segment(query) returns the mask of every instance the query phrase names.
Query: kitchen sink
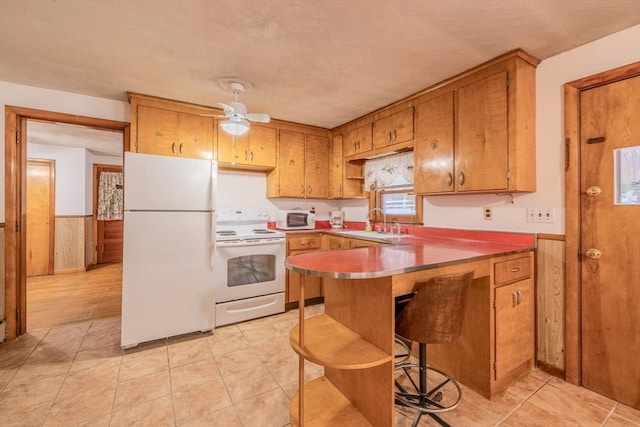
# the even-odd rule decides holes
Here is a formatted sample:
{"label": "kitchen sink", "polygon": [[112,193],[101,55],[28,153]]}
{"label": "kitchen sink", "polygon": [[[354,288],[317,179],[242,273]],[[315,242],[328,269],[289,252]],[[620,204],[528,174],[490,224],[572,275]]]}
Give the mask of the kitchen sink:
{"label": "kitchen sink", "polygon": [[361,238],[365,239],[384,240],[398,240],[408,236],[405,234],[397,234],[385,233],[376,231],[354,230],[351,231],[341,231],[337,233],[346,237]]}

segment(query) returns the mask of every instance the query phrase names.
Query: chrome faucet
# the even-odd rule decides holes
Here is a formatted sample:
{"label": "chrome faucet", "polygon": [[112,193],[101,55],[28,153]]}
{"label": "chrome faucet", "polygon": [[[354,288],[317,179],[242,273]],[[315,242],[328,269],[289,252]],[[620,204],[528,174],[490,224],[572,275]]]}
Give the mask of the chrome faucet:
{"label": "chrome faucet", "polygon": [[386,220],[386,213],[383,209],[379,208],[373,208],[368,212],[367,217],[368,219],[370,215],[370,214],[375,211],[380,211],[383,215],[383,232],[385,232],[387,231]]}

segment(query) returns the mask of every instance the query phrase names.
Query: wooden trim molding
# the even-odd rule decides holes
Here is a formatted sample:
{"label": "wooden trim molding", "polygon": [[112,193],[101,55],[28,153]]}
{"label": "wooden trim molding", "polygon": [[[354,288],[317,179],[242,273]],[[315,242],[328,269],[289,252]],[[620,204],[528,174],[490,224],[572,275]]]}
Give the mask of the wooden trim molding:
{"label": "wooden trim molding", "polygon": [[640,75],[640,62],[636,62],[564,84],[565,162],[565,239],[566,243],[565,296],[565,381],[575,384],[581,384],[580,300],[581,280],[580,235],[581,231],[580,210],[580,160],[579,156],[580,132],[580,93],[585,90],[633,77]]}
{"label": "wooden trim molding", "polygon": [[26,198],[26,146],[27,120],[37,120],[72,124],[123,132],[123,147],[128,146],[129,123],[98,118],[5,105],[5,222],[11,226],[5,228],[5,295],[6,339],[11,340],[26,332],[26,236],[25,227],[14,227],[13,224],[26,224],[26,210],[24,206]]}
{"label": "wooden trim molding", "polygon": [[540,240],[550,240],[561,241],[565,241],[565,235],[551,234],[538,233],[537,235],[537,239]]}

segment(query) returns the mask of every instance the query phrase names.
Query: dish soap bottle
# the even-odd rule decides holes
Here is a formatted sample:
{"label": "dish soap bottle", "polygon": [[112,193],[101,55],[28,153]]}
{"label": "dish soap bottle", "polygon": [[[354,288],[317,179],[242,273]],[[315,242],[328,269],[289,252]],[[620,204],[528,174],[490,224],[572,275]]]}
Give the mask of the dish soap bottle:
{"label": "dish soap bottle", "polygon": [[365,223],[365,231],[367,232],[371,232],[372,230],[371,226],[370,221],[368,218]]}

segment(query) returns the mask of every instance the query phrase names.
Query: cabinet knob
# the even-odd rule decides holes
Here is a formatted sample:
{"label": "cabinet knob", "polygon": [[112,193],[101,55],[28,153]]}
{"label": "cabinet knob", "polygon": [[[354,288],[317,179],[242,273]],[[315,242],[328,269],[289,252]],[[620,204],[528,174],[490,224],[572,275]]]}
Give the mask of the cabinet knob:
{"label": "cabinet knob", "polygon": [[244,157],[245,161],[248,160],[248,153],[245,149],[244,153]]}
{"label": "cabinet knob", "polygon": [[250,152],[250,160],[253,161],[254,159],[254,157],[253,152]]}
{"label": "cabinet knob", "polygon": [[453,176],[451,172],[450,171],[447,175],[447,185],[450,186],[452,185],[453,181]]}
{"label": "cabinet knob", "polygon": [[179,148],[179,152],[182,156],[183,152],[183,143],[180,143]]}
{"label": "cabinet knob", "polygon": [[464,172],[461,171],[459,174],[458,179],[460,185],[464,185],[465,180],[465,176]]}
{"label": "cabinet knob", "polygon": [[602,254],[602,252],[597,249],[593,248],[591,248],[587,250],[585,254],[588,258],[596,260],[600,258]]}
{"label": "cabinet knob", "polygon": [[303,194],[304,196],[305,190],[304,185],[301,185],[301,194]]}
{"label": "cabinet knob", "polygon": [[516,306],[518,303],[518,298],[516,294],[516,291],[515,291],[513,292],[512,293],[512,307],[516,307]]}
{"label": "cabinet knob", "polygon": [[520,291],[521,290],[516,290],[516,297],[517,305],[521,305],[520,304],[522,301],[522,295]]}
{"label": "cabinet knob", "polygon": [[307,194],[311,194],[312,193],[312,189],[310,185],[308,185],[307,188]]}
{"label": "cabinet knob", "polygon": [[393,133],[393,141],[396,141],[397,137],[397,132],[394,128]]}
{"label": "cabinet knob", "polygon": [[172,153],[175,154],[176,152],[176,144],[174,141],[172,144]]}

